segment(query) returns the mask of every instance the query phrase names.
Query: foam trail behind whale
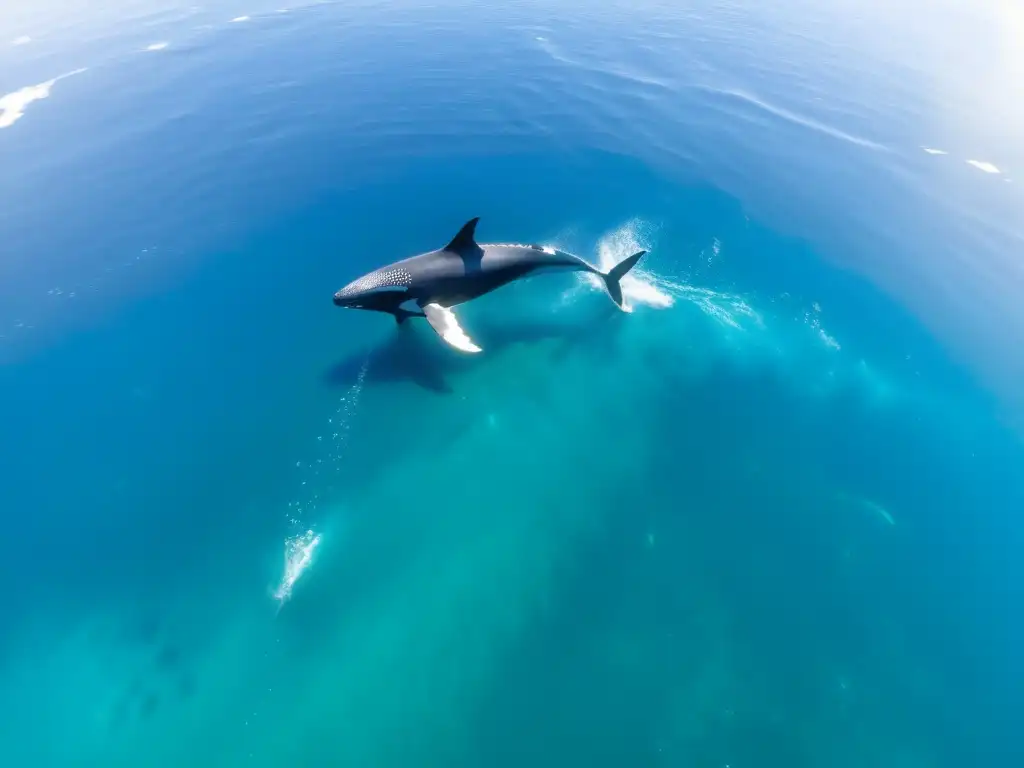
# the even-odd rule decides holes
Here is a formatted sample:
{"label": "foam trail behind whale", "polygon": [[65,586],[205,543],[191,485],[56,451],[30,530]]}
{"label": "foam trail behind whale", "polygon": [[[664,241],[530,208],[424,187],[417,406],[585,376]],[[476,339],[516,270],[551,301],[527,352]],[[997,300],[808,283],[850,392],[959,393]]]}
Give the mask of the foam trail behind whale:
{"label": "foam trail behind whale", "polygon": [[[607,272],[636,252],[642,250],[650,250],[650,239],[643,230],[645,229],[642,220],[634,219],[603,236],[598,245],[598,268],[603,272]],[[639,265],[621,278],[620,285],[624,299],[631,306],[642,305],[655,308],[666,308],[672,306],[675,298],[659,284],[659,278]],[[586,279],[595,287],[603,287],[600,279],[593,275],[586,275]]]}

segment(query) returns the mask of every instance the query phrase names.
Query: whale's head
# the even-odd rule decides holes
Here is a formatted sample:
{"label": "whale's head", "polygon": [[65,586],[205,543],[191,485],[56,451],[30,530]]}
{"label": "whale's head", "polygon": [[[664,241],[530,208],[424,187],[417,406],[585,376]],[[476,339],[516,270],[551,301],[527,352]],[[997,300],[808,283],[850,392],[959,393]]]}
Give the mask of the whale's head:
{"label": "whale's head", "polygon": [[405,268],[391,266],[379,269],[362,276],[345,286],[334,294],[333,303],[340,307],[384,311],[391,311],[408,298],[408,290],[412,282],[412,276]]}

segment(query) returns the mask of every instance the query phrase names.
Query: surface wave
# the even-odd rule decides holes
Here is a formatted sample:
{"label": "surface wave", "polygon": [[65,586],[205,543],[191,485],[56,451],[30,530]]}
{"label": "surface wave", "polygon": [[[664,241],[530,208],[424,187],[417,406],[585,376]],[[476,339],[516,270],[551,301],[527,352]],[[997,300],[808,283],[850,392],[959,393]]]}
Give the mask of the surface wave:
{"label": "surface wave", "polygon": [[854,145],[880,152],[890,152],[890,148],[875,141],[846,132],[837,128],[804,115],[799,114],[767,102],[760,98],[740,89],[722,88],[707,86],[698,86],[704,90],[717,94],[737,99],[796,125],[806,128]]}

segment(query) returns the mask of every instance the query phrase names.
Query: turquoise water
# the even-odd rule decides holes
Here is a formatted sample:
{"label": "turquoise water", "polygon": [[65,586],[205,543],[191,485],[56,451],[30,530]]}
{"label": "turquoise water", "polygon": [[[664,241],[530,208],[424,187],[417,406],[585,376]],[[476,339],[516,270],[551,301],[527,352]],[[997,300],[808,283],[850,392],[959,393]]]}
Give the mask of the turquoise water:
{"label": "turquoise water", "polygon": [[[1024,543],[1024,332],[1020,172],[1024,159],[1016,12],[1009,6],[810,4],[534,3],[241,3],[116,2],[100,10],[57,1],[0,15],[0,207],[0,574],[7,589],[0,619],[0,763],[15,766],[466,766],[931,767],[1020,764],[1024,681],[1020,554]],[[443,244],[473,215],[481,242],[547,242],[606,266],[643,247],[650,252],[625,288],[634,312],[622,315],[599,289],[572,276],[546,276],[507,287],[458,310],[484,354],[467,358],[443,346],[426,324],[334,308],[332,293],[365,270]]]}

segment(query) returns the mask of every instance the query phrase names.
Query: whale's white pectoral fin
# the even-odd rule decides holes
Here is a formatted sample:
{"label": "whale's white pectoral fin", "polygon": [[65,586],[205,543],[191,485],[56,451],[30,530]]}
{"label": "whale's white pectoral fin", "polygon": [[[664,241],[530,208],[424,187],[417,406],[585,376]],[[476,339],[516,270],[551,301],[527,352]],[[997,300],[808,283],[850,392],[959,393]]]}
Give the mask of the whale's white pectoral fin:
{"label": "whale's white pectoral fin", "polygon": [[471,353],[477,353],[483,351],[468,336],[459,324],[455,314],[449,309],[436,304],[426,304],[422,308],[430,325],[441,338],[452,347],[461,351]]}

